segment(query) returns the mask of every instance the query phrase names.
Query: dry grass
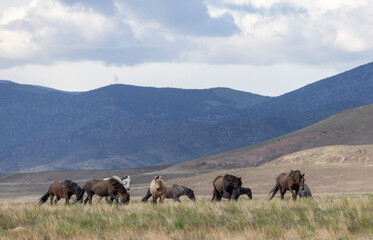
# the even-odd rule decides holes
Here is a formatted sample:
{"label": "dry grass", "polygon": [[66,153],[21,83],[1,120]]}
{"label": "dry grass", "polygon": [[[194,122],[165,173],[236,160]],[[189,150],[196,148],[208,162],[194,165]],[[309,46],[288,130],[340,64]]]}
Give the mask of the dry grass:
{"label": "dry grass", "polygon": [[169,201],[161,205],[154,206],[150,203],[144,204],[132,201],[128,206],[107,205],[102,203],[89,206],[76,205],[68,206],[61,204],[57,206],[40,205],[28,203],[0,204],[0,239],[148,239],[225,239],[229,238],[238,239],[350,239],[373,237],[373,195],[342,195],[340,196],[306,199],[294,202],[288,198],[283,201],[277,199],[269,202],[265,199],[249,200],[234,202],[211,203],[207,200],[200,200],[196,202],[186,201],[180,204]]}

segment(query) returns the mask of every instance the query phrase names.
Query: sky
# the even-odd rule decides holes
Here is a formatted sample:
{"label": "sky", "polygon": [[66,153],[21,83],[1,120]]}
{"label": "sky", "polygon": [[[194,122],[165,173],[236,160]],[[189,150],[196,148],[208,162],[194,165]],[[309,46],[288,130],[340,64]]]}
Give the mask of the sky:
{"label": "sky", "polygon": [[215,87],[225,87],[270,96],[277,96],[311,83],[372,61],[373,51],[373,19],[370,15],[373,11],[373,1],[364,0],[182,0],[13,0],[0,2],[0,79],[13,81],[17,83],[39,85],[67,91],[86,91],[112,84],[128,84],[140,86],[167,87],[194,89],[201,89]]}

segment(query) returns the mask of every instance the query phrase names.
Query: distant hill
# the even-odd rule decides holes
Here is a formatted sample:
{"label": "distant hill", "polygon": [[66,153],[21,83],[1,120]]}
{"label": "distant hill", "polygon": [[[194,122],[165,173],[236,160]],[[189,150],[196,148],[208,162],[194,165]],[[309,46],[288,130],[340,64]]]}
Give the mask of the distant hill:
{"label": "distant hill", "polygon": [[373,164],[373,145],[357,145],[353,146],[349,145],[336,145],[332,146],[320,147],[304,150],[283,156],[279,158],[265,164],[267,166],[294,165],[311,165],[328,166],[335,165],[342,166],[340,165],[361,164]]}
{"label": "distant hill", "polygon": [[[75,169],[113,169],[178,163],[219,153],[224,157],[226,151],[256,144],[281,137],[277,148],[267,149],[268,153],[258,152],[250,152],[250,156],[236,159],[232,156],[215,162],[201,163],[201,168],[228,168],[238,166],[255,166],[293,151],[298,151],[300,146],[305,148],[319,146],[311,143],[304,146],[296,140],[286,143],[281,136],[304,128],[342,111],[373,103],[373,62],[309,85],[278,97],[272,98],[225,88],[217,88],[201,90],[185,90],[181,89],[140,87],[125,85],[113,85],[87,92],[69,93],[41,87],[17,84],[7,81],[0,81],[0,172],[37,171]],[[336,138],[331,137],[328,144],[348,144]],[[372,142],[359,141],[364,145]],[[240,150],[233,150],[239,154]]]}
{"label": "distant hill", "polygon": [[311,126],[295,132],[258,144],[226,152],[178,164],[170,167],[173,171],[189,171],[192,169],[197,169],[200,171],[208,171],[220,169],[226,169],[253,166],[257,166],[271,161],[286,155],[308,149],[312,149],[319,147],[337,145],[356,145],[373,144],[373,104],[342,112]]}
{"label": "distant hill", "polygon": [[[57,161],[61,162],[62,168],[75,168],[80,169],[129,167],[151,165],[157,164],[159,159],[146,153],[141,155],[137,151],[142,145],[142,141],[154,142],[154,136],[176,129],[187,128],[203,127],[229,120],[242,118],[245,114],[244,109],[271,98],[224,88],[218,88],[202,90],[187,90],[179,89],[139,87],[124,85],[113,85],[87,92],[77,93],[71,93],[35,86],[17,84],[9,81],[0,81],[0,127],[1,131],[0,140],[0,172],[14,172],[36,167],[40,165],[50,165],[39,169],[59,169]],[[191,159],[179,153],[169,153],[173,159]],[[144,158],[140,160],[135,157],[122,157],[126,152]],[[92,159],[98,161],[94,165]],[[73,163],[69,166],[65,161]],[[115,158],[117,162],[111,163]],[[91,163],[81,163],[87,161]]]}

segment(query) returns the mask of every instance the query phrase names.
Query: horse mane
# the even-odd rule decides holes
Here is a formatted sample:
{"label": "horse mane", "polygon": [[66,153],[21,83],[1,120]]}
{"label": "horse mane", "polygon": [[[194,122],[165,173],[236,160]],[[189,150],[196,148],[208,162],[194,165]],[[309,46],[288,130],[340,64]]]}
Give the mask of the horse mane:
{"label": "horse mane", "polygon": [[302,177],[302,175],[300,171],[301,170],[294,170],[296,171],[291,170],[290,174],[289,172],[289,176],[295,183],[296,179],[296,175],[297,177],[298,175],[300,180]]}
{"label": "horse mane", "polygon": [[69,192],[75,191],[75,189],[77,185],[76,183],[71,181],[72,180],[65,180],[64,183],[65,186]]}
{"label": "horse mane", "polygon": [[230,174],[226,174],[224,177],[224,179],[232,181],[237,183],[241,183],[242,184],[241,178],[239,178],[235,176]]}
{"label": "horse mane", "polygon": [[[115,190],[119,192],[117,193],[124,194],[122,193],[127,193],[127,191],[123,185],[121,181],[114,178],[110,178],[108,181],[109,184],[114,187]],[[115,177],[117,177],[116,175]]]}

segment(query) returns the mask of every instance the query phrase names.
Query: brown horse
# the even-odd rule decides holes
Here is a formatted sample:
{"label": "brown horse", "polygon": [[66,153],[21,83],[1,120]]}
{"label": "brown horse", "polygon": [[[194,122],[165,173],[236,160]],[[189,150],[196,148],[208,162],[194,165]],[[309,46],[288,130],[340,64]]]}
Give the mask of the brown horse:
{"label": "brown horse", "polygon": [[[117,196],[119,193],[122,198],[122,203],[127,204],[130,200],[130,196],[125,187],[117,180],[113,178],[111,178],[107,180],[89,180],[84,184],[83,189],[83,193],[87,191],[87,196],[85,200],[84,199],[84,203],[85,205],[88,201],[90,205],[91,203],[92,205],[92,199],[94,194],[103,197],[107,196],[111,197],[111,201],[115,200],[118,202]],[[76,199],[78,201],[83,197],[82,195]]]}
{"label": "brown horse", "polygon": [[163,202],[166,195],[167,189],[166,185],[162,178],[162,176],[155,176],[155,177],[150,184],[150,192],[153,198],[153,204],[156,204],[158,198],[160,199],[159,202],[161,203]]}
{"label": "brown horse", "polygon": [[56,197],[55,202],[54,200],[55,205],[61,198],[65,198],[66,202],[66,204],[69,204],[69,201],[72,195],[76,195],[77,199],[79,195],[84,194],[83,190],[75,183],[69,180],[62,181],[58,181],[54,180],[50,185],[48,191],[40,198],[39,203],[43,204],[44,203],[46,202],[49,197],[51,206],[53,203],[53,198]]}
{"label": "brown horse", "polygon": [[298,170],[294,170],[296,171],[291,170],[290,174],[286,173],[281,173],[276,179],[276,185],[269,193],[269,194],[273,193],[272,194],[269,199],[270,200],[275,196],[279,189],[281,194],[281,198],[283,201],[286,191],[288,190],[292,193],[292,197],[294,201],[296,200],[299,189],[304,190],[304,184],[305,180],[304,175],[306,174],[300,174],[302,173]]}
{"label": "brown horse", "polygon": [[212,201],[216,200],[217,201],[221,201],[221,198],[224,197],[230,200],[232,196],[234,200],[237,200],[240,195],[240,191],[242,184],[241,178],[228,174],[224,175],[226,176],[217,176],[213,181],[213,188],[214,186]]}

